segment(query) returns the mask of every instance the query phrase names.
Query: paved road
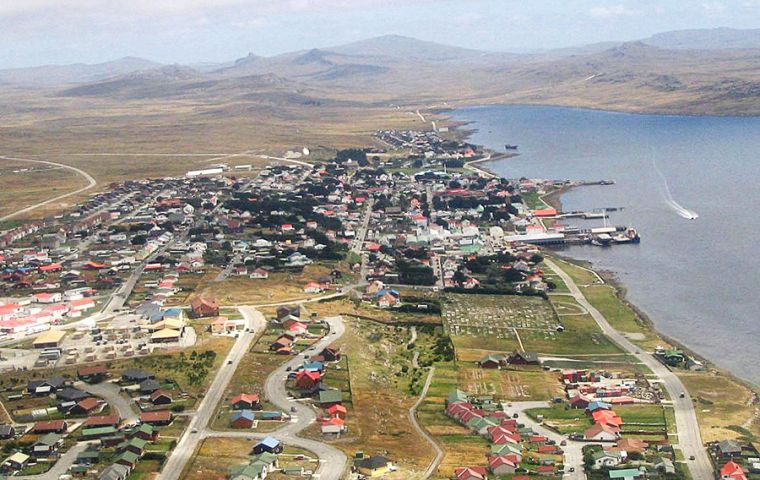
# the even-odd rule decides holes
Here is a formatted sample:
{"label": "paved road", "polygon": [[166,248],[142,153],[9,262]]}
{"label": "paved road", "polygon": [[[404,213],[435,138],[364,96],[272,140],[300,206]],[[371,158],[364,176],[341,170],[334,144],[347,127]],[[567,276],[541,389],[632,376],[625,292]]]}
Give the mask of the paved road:
{"label": "paved road", "polygon": [[420,479],[425,480],[431,477],[437,470],[444,457],[444,452],[431,436],[419,424],[417,418],[417,409],[423,402],[428,392],[429,388],[434,376],[435,367],[431,367],[429,371],[422,391],[418,399],[415,403],[409,410],[409,419],[411,424],[419,434],[429,443],[436,453],[434,458]]}
{"label": "paved road", "polygon": [[246,331],[240,333],[235,343],[220,367],[217,374],[186,429],[168,459],[159,477],[162,480],[179,480],[187,463],[192,457],[198,446],[219,403],[222,399],[227,388],[242,358],[250,349],[258,331],[263,330],[266,325],[265,317],[257,310],[251,307],[239,308],[246,321]]}
{"label": "paved road", "polygon": [[[594,306],[590,304],[570,276],[562,270],[551,259],[545,258],[546,262],[560,277],[568,287],[575,300],[589,312],[604,333],[614,342],[624,350],[632,354],[661,379],[663,385],[671,398],[675,414],[680,448],[687,459],[694,455],[695,460],[686,462],[693,480],[714,480],[714,474],[711,462],[702,441],[699,426],[691,397],[678,377],[661,363],[651,354],[644,352],[612,327],[606,319]],[[679,398],[683,392],[685,398]]]}
{"label": "paved road", "polygon": [[352,244],[351,251],[356,254],[360,254],[366,237],[374,203],[374,199],[370,197],[367,202],[362,223],[357,232],[354,240]]}
{"label": "paved road", "polygon": [[110,382],[103,382],[96,384],[89,384],[82,382],[77,382],[76,386],[86,392],[102,398],[106,400],[112,408],[115,408],[121,418],[128,423],[133,423],[139,421],[139,416],[132,407],[132,400],[121,394],[120,387],[114,383]]}
{"label": "paved road", "polygon": [[[303,356],[296,356],[270,374],[265,383],[264,390],[267,399],[278,408],[285,412],[290,412],[293,407],[296,411],[291,413],[293,420],[274,432],[269,433],[213,431],[202,432],[206,437],[245,438],[262,438],[266,436],[272,436],[282,441],[286,444],[309,450],[319,457],[320,463],[316,470],[322,480],[339,480],[343,477],[347,464],[347,458],[339,449],[318,441],[299,437],[298,433],[316,421],[316,415],[314,408],[309,405],[296,401],[289,396],[286,387],[286,381],[288,374],[288,366],[293,371],[304,362]],[[317,353],[334,342],[344,334],[345,327],[341,317],[331,317],[326,320],[330,327],[330,333],[314,345],[311,353]]]}
{"label": "paved road", "polygon": [[491,154],[487,154],[484,158],[467,162],[463,166],[464,169],[467,169],[487,178],[498,178],[498,176],[492,173],[475,166],[479,163],[487,162],[491,160]]}
{"label": "paved road", "polygon": [[[536,401],[530,402],[514,402],[509,406],[503,403],[504,411],[511,415],[517,413],[519,422],[533,429],[536,433],[556,442],[558,446],[563,440],[567,442],[567,446],[560,446],[564,452],[565,478],[576,480],[585,480],[584,465],[582,449],[586,443],[573,441],[566,438],[562,435],[547,428],[530,418],[524,411],[536,408],[544,408],[550,406],[548,402]],[[570,468],[574,468],[574,472],[569,472]]]}
{"label": "paved road", "polygon": [[43,474],[35,475],[16,476],[10,477],[16,480],[54,480],[67,473],[69,469],[74,463],[78,454],[82,452],[90,445],[96,445],[100,442],[79,442],[71,447],[67,452],[63,454],[51,469],[47,472]]}
{"label": "paved road", "polygon": [[97,185],[97,181],[87,172],[78,168],[68,165],[55,162],[40,160],[24,159],[5,156],[0,156],[0,159],[4,160],[26,162],[44,164],[63,168],[74,172],[83,177],[88,181],[88,185],[71,192],[63,194],[24,208],[13,213],[0,217],[0,222],[11,219],[34,210],[38,208],[63,199],[86,191]]}

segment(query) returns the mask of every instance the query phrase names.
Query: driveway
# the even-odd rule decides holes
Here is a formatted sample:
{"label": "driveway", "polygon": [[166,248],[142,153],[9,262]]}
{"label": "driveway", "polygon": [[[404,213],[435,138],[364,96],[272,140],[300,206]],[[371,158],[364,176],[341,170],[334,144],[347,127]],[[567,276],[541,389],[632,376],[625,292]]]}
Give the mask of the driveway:
{"label": "driveway", "polygon": [[74,463],[76,457],[90,445],[95,445],[100,443],[98,442],[81,442],[72,446],[67,452],[63,454],[52,468],[47,472],[43,474],[35,475],[16,476],[10,477],[16,480],[54,480],[67,473],[69,469]]}
{"label": "driveway", "polygon": [[116,410],[121,418],[128,423],[133,423],[139,421],[139,416],[132,407],[133,404],[131,399],[122,394],[119,386],[111,382],[103,382],[96,384],[89,384],[82,382],[78,382],[75,386],[86,392],[104,399]]}

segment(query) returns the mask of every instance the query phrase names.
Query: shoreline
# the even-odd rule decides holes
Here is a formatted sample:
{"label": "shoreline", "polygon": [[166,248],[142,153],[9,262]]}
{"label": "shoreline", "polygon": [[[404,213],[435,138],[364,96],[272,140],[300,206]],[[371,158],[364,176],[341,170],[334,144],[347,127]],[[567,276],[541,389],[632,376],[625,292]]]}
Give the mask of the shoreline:
{"label": "shoreline", "polygon": [[[648,314],[636,305],[627,299],[627,288],[614,271],[596,269],[592,262],[567,255],[561,251],[548,249],[552,254],[563,261],[583,267],[593,271],[603,279],[605,283],[613,287],[615,297],[625,306],[631,309],[638,321],[659,338],[676,348],[681,350],[689,356],[702,362],[704,366],[704,373],[723,375],[747,388],[757,396],[760,396],[760,385],[738,376],[728,369],[717,365],[714,361],[707,358],[678,339],[667,334],[658,329],[656,324]],[[540,197],[543,202],[552,207],[561,210],[562,206],[562,196],[575,188],[586,186],[582,184],[570,183]],[[465,165],[482,163],[512,158],[520,155],[506,153],[498,156],[485,158],[466,163]],[[504,178],[487,168],[475,166],[469,169],[475,171],[480,171],[497,178]],[[476,129],[468,129],[464,134],[465,139],[469,137]],[[472,123],[467,121],[465,125]],[[460,121],[458,125],[463,125]]]}

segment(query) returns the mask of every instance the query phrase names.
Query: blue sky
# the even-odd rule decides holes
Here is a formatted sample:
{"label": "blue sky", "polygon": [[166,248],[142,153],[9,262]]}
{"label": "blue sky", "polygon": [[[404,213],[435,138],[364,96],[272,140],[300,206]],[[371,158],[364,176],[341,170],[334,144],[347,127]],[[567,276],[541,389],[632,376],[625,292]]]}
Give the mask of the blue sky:
{"label": "blue sky", "polygon": [[398,34],[466,47],[498,51],[520,51],[570,46],[609,40],[633,40],[666,30],[719,27],[760,28],[760,0],[461,0],[457,1],[415,0],[0,0],[0,69],[53,63],[100,62],[126,56],[138,56],[165,63],[183,63],[228,61],[253,52],[262,56],[315,47],[325,47],[385,34]]}

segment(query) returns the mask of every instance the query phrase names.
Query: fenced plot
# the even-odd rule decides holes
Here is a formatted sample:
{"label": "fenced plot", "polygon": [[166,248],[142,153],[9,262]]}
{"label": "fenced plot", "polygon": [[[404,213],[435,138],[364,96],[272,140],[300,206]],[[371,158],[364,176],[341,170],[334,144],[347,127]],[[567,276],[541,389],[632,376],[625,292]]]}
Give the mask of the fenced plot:
{"label": "fenced plot", "polygon": [[444,298],[442,313],[445,327],[450,335],[485,336],[507,339],[515,339],[515,329],[542,332],[549,336],[553,336],[559,323],[558,319],[549,302],[539,297],[488,295],[450,294]]}

